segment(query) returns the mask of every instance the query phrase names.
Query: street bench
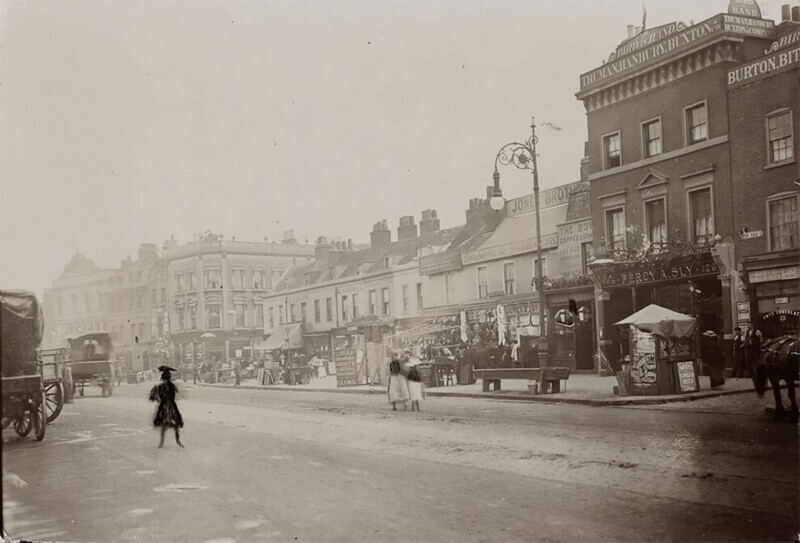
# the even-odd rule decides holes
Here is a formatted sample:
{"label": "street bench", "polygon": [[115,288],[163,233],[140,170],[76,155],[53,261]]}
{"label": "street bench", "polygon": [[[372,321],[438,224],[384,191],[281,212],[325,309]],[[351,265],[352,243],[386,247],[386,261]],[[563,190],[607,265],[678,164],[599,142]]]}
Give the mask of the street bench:
{"label": "street bench", "polygon": [[474,370],[476,379],[481,379],[483,392],[496,391],[501,390],[501,381],[511,379],[521,379],[537,382],[531,390],[535,393],[556,393],[561,391],[561,381],[564,381],[564,390],[566,390],[566,381],[569,377],[570,371],[567,367],[555,367],[553,368],[510,368],[478,369]]}

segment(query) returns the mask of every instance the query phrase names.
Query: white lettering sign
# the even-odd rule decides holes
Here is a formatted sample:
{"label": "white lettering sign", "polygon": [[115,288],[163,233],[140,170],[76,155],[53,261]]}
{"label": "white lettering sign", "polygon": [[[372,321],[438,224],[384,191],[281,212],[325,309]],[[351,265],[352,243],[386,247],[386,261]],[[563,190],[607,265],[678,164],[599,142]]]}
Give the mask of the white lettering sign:
{"label": "white lettering sign", "polygon": [[776,281],[800,279],[800,266],[792,266],[792,267],[764,270],[758,270],[750,271],[749,276],[750,283],[756,283]]}
{"label": "white lettering sign", "polygon": [[781,70],[795,64],[800,63],[800,46],[795,48],[766,57],[748,64],[729,71],[727,81],[729,86],[734,86],[742,83],[748,80],[770,73],[774,71]]}

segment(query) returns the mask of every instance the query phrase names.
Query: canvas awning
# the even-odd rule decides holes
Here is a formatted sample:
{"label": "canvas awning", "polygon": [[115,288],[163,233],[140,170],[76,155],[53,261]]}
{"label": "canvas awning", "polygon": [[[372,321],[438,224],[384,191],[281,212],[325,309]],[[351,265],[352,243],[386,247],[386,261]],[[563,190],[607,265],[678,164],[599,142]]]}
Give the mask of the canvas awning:
{"label": "canvas awning", "polygon": [[651,304],[615,324],[617,326],[634,325],[638,328],[666,338],[694,338],[696,323],[694,318],[657,305]]}
{"label": "canvas awning", "polygon": [[269,351],[287,348],[287,340],[289,349],[296,349],[302,347],[302,323],[290,323],[281,325],[265,340],[254,345],[254,350]]}

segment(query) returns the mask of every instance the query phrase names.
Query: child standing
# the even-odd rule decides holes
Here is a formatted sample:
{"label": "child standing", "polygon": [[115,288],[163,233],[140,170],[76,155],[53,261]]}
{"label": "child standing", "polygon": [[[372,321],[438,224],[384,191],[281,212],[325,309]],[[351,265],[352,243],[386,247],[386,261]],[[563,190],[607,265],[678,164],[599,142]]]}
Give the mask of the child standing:
{"label": "child standing", "polygon": [[401,372],[401,365],[397,356],[393,356],[389,366],[390,371],[388,388],[388,399],[392,406],[393,410],[397,411],[397,404],[402,402],[404,411],[407,409],[407,403],[409,399],[409,390],[406,377]]}
{"label": "child standing", "polygon": [[420,411],[419,401],[425,398],[425,391],[417,366],[415,365],[410,367],[407,379],[408,379],[408,384],[409,398],[411,402],[411,410]]}

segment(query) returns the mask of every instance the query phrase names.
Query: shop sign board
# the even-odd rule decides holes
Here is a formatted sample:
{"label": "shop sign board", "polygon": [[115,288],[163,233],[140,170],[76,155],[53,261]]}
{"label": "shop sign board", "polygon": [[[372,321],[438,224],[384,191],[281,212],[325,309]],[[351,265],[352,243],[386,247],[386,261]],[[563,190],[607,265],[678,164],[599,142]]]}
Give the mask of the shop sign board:
{"label": "shop sign board", "polygon": [[762,317],[762,319],[766,320],[771,318],[778,317],[795,316],[800,317],[800,310],[782,309],[766,313]]}
{"label": "shop sign board", "polygon": [[795,47],[775,53],[728,71],[727,76],[727,83],[729,87],[736,87],[746,83],[750,80],[766,75],[773,75],[796,66],[800,61],[800,45]]}
{"label": "shop sign board", "polygon": [[741,327],[751,322],[750,303],[748,302],[737,302],[737,324]]}
{"label": "shop sign board", "polygon": [[678,279],[689,279],[693,277],[715,274],[719,274],[719,267],[712,261],[706,261],[700,262],[668,266],[664,266],[641,269],[633,271],[623,271],[610,273],[604,285],[605,286],[638,285]]}
{"label": "shop sign board", "polygon": [[697,382],[694,362],[690,360],[686,361],[681,361],[676,363],[676,369],[678,377],[677,382],[681,393],[697,391]]}
{"label": "shop sign board", "polygon": [[[540,211],[561,205],[567,205],[570,193],[582,187],[580,180],[577,182],[540,191],[539,196],[539,207]],[[535,212],[535,194],[530,194],[525,196],[513,199],[508,201],[506,207],[508,218]]]}
{"label": "shop sign board", "polygon": [[558,250],[560,269],[562,273],[577,273],[579,274],[583,272],[583,244],[592,241],[593,237],[592,230],[592,219],[587,219],[582,221],[559,225],[558,228]]}
{"label": "shop sign board", "polygon": [[625,56],[654,43],[662,40],[674,34],[687,28],[685,24],[681,22],[673,22],[650,30],[644,31],[621,45],[611,54],[608,60],[610,62],[620,57]]}
{"label": "shop sign board", "polygon": [[789,297],[778,297],[774,299],[774,303],[777,305],[778,304],[788,304],[789,302]]}
{"label": "shop sign board", "polygon": [[800,266],[793,266],[789,267],[763,270],[754,270],[749,272],[749,283],[756,283],[800,279]]}
{"label": "shop sign board", "polygon": [[349,386],[358,385],[358,375],[356,359],[356,350],[351,348],[339,348],[334,351],[334,361],[336,368],[336,373],[337,387],[342,386]]}
{"label": "shop sign board", "polygon": [[598,86],[610,79],[630,73],[647,65],[651,65],[675,54],[688,50],[697,45],[697,43],[724,33],[746,36],[774,39],[775,30],[773,21],[734,14],[720,14],[678,32],[667,36],[662,40],[645,47],[638,49],[627,55],[616,58],[600,67],[580,75],[581,91]]}
{"label": "shop sign board", "polygon": [[755,0],[730,0],[728,8],[728,14],[743,16],[757,18],[761,18],[761,12],[760,8]]}
{"label": "shop sign board", "polygon": [[[466,253],[461,256],[463,265],[475,264],[509,257],[517,255],[536,252],[537,246],[536,238],[530,238],[517,242],[500,245]],[[542,235],[541,242],[542,250],[556,247],[558,240],[558,236],[556,232],[548,235]]]}

